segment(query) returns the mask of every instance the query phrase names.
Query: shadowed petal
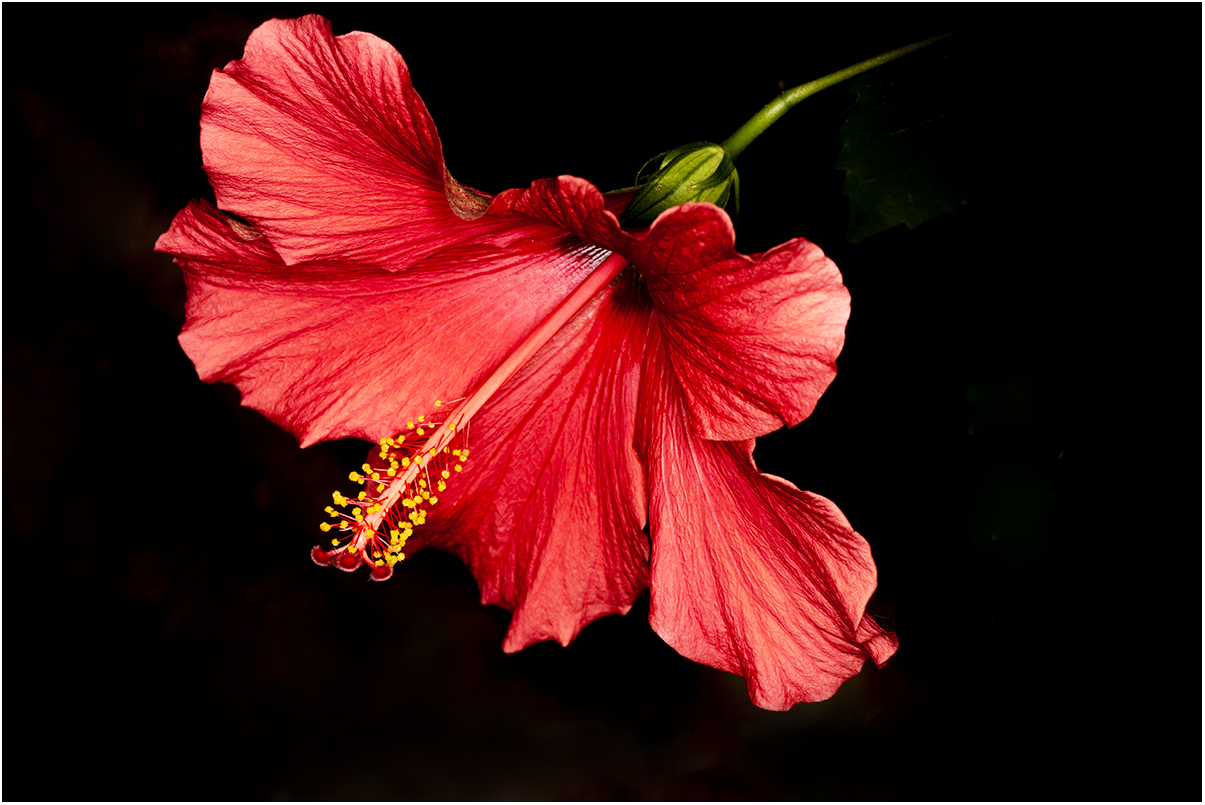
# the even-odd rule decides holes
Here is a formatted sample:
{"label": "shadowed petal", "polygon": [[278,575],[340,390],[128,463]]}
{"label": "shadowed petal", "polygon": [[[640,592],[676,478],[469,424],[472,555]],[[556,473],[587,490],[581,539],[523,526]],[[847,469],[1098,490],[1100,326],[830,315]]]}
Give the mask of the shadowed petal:
{"label": "shadowed petal", "polygon": [[155,248],[175,254],[188,286],[187,324],[179,339],[203,380],[233,382],[243,394],[243,402],[297,435],[303,446],[330,438],[357,437],[373,440],[396,434],[405,419],[430,410],[434,399],[461,397],[486,375],[607,255],[537,221],[512,217],[507,220],[517,244],[507,250],[479,244],[450,248],[402,273],[332,262],[285,266],[267,240],[254,229],[215,210],[210,204],[196,201],[178,215]]}
{"label": "shadowed petal", "polygon": [[857,674],[866,658],[883,664],[896,648],[896,639],[863,613],[877,582],[869,547],[830,501],[758,471],[752,460],[752,445],[699,440],[686,425],[686,401],[659,346],[660,334],[654,325],[647,346],[637,443],[648,473],[651,530],[653,535],[650,622],[659,635],[685,657],[744,676],[755,705],[781,711],[798,702],[828,699],[845,680]]}
{"label": "shadowed petal", "polygon": [[398,270],[446,246],[489,235],[469,220],[483,214],[490,198],[454,182],[446,171],[435,125],[411,83],[407,66],[392,46],[371,34],[355,32],[335,38],[326,19],[312,15],[293,20],[270,20],[251,33],[243,57],[214,72],[202,109],[201,142],[204,163],[221,209],[238,213],[267,235],[285,264],[324,259],[359,260]]}
{"label": "shadowed petal", "polygon": [[534,642],[551,638],[566,646],[588,622],[609,613],[626,613],[648,583],[648,540],[643,531],[646,507],[642,473],[633,445],[640,366],[649,310],[630,271],[619,277],[560,331],[473,419],[467,436],[471,454],[464,473],[453,478],[425,526],[416,530],[407,551],[427,544],[456,553],[468,564],[481,587],[483,603],[500,605],[515,612],[503,649],[515,652]]}

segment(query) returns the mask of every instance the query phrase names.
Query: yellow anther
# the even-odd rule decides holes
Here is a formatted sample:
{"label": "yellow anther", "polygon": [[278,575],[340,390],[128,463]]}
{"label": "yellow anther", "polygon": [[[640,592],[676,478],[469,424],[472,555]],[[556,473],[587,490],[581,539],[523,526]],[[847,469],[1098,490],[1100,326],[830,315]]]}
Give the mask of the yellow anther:
{"label": "yellow anther", "polygon": [[461,472],[462,470],[462,465],[458,464],[456,464],[453,469],[457,472]]}
{"label": "yellow anther", "polygon": [[447,479],[450,477],[450,473],[446,470],[441,471],[441,477],[445,479]]}
{"label": "yellow anther", "polygon": [[424,422],[425,420],[425,415],[421,415],[416,419],[420,422]]}
{"label": "yellow anther", "polygon": [[386,488],[384,484],[378,484],[376,488],[377,493],[384,491],[385,487]]}
{"label": "yellow anther", "polygon": [[418,484],[420,488],[426,488],[427,485],[425,479],[419,479]]}
{"label": "yellow anther", "polygon": [[357,496],[357,500],[364,500],[366,496],[366,492],[365,491],[361,491]]}
{"label": "yellow anther", "polygon": [[412,421],[408,421],[407,424],[407,429],[414,429],[415,425],[416,424]]}
{"label": "yellow anther", "polygon": [[416,430],[417,435],[421,436],[425,435],[425,432],[423,427],[418,427]]}
{"label": "yellow anther", "polygon": [[373,557],[377,559],[381,559],[382,555],[379,550],[374,550],[373,553]]}
{"label": "yellow anther", "polygon": [[332,546],[338,547],[337,546],[339,545],[339,541],[336,537],[336,539],[332,539]]}
{"label": "yellow anther", "polygon": [[360,481],[360,475],[356,471],[352,471],[349,475],[349,480],[356,482]]}
{"label": "yellow anther", "polygon": [[360,515],[362,511],[361,507],[358,507],[358,506],[353,508],[352,513],[353,515],[358,517]]}
{"label": "yellow anther", "polygon": [[440,400],[436,400],[434,403],[435,406],[438,407],[442,405],[442,401]]}
{"label": "yellow anther", "polygon": [[451,423],[448,427],[449,432],[454,432],[456,428],[456,427],[455,423]]}
{"label": "yellow anther", "polygon": [[322,522],[319,527],[324,532],[329,532],[331,528],[330,524],[326,522]]}
{"label": "yellow anther", "polygon": [[365,473],[370,473],[372,470],[370,465],[366,463],[362,465],[362,468]]}
{"label": "yellow anther", "polygon": [[382,560],[378,559],[375,562],[375,566],[379,567],[383,566],[384,562]]}
{"label": "yellow anther", "polygon": [[441,492],[446,490],[446,483],[442,480],[438,481],[436,486],[437,490]]}
{"label": "yellow anther", "polygon": [[393,477],[396,476],[396,469],[392,467],[386,472],[389,477]]}
{"label": "yellow anther", "polygon": [[333,515],[335,514],[333,507],[329,506],[328,505],[325,509],[326,513]]}
{"label": "yellow anther", "polygon": [[407,467],[411,465],[411,460],[407,457],[403,457],[401,464],[403,467]]}
{"label": "yellow anther", "polygon": [[433,448],[431,448],[429,452],[430,456],[433,457],[438,454],[437,453],[437,449]]}
{"label": "yellow anther", "polygon": [[434,496],[430,496],[429,502],[433,505],[437,503],[438,502],[438,498]]}
{"label": "yellow anther", "polygon": [[357,547],[354,543],[349,545],[347,550],[352,553],[354,553],[357,551]]}

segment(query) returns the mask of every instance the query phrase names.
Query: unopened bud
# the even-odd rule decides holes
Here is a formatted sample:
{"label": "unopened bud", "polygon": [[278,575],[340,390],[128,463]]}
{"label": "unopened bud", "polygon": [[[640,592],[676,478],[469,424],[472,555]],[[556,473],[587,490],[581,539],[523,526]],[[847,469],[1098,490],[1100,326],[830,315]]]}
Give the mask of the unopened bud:
{"label": "unopened bud", "polygon": [[[680,147],[654,158],[643,168],[637,178],[639,189],[623,216],[624,225],[650,224],[661,212],[688,202],[709,202],[722,207],[727,203],[730,194],[739,195],[738,177],[733,158],[721,145],[705,142],[695,142]],[[660,162],[650,173],[645,173],[659,158]]]}

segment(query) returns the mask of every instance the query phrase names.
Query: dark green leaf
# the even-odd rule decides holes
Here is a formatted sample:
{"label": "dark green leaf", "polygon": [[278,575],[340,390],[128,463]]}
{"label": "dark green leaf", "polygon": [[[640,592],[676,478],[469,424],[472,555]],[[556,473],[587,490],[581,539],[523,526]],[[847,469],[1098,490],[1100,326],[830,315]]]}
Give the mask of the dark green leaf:
{"label": "dark green leaf", "polygon": [[974,43],[974,37],[958,33],[923,50],[857,77],[850,85],[858,100],[848,109],[839,135],[843,145],[835,167],[845,170],[844,194],[850,198],[849,242],[855,243],[903,223],[911,229],[946,212],[954,212],[970,203],[967,178],[970,107],[974,94],[973,63],[967,51]]}

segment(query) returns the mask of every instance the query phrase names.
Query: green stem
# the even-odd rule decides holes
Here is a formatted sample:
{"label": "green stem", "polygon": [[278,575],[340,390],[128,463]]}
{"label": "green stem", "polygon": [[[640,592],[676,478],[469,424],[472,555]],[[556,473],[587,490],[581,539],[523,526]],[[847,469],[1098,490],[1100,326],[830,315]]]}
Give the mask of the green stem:
{"label": "green stem", "polygon": [[721,144],[733,157],[737,156],[757,137],[800,101],[822,90],[869,70],[916,51],[952,34],[946,33],[877,56],[828,75],[785,91],[767,105]]}

